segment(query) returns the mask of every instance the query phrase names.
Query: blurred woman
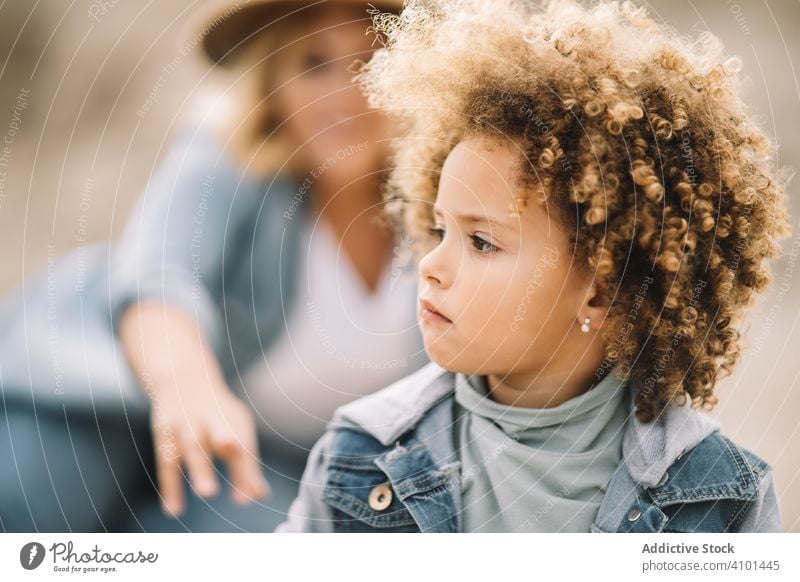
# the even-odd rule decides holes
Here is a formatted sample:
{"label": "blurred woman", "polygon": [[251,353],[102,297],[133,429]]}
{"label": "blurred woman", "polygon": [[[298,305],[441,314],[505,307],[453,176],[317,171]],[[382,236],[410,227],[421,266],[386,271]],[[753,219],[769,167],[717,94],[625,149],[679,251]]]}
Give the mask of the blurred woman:
{"label": "blurred woman", "polygon": [[[284,519],[308,454],[335,408],[410,372],[427,362],[415,321],[415,279],[408,246],[397,239],[383,217],[381,189],[390,131],[380,114],[370,109],[352,79],[354,61],[367,61],[373,49],[366,2],[341,0],[320,2],[262,0],[240,7],[233,3],[215,4],[195,28],[204,52],[225,74],[225,85],[208,117],[182,130],[141,196],[120,240],[69,254],[21,285],[0,310],[0,374],[5,430],[0,430],[0,521],[5,531],[120,530],[175,531],[269,531]],[[373,2],[381,10],[400,10],[400,1]]]}

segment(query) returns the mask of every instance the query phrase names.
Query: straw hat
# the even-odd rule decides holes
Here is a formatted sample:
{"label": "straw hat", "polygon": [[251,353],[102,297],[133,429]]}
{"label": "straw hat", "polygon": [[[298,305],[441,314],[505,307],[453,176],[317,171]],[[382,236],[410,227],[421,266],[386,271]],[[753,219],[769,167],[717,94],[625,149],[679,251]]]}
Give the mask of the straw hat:
{"label": "straw hat", "polygon": [[187,35],[191,35],[195,41],[200,43],[205,56],[213,62],[226,66],[235,61],[235,55],[240,47],[262,30],[267,30],[270,25],[280,26],[280,19],[296,12],[301,12],[307,8],[328,5],[349,5],[363,8],[365,19],[369,16],[367,11],[376,8],[383,12],[400,12],[404,0],[250,0],[246,3],[225,0],[211,2],[207,9],[199,11],[187,28]]}

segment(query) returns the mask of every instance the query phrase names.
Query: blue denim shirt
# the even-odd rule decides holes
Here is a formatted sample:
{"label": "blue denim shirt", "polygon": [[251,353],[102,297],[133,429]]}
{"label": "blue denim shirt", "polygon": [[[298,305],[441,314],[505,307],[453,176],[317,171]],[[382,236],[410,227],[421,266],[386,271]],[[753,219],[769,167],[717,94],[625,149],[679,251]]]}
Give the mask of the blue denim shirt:
{"label": "blue denim shirt", "polygon": [[214,133],[207,128],[187,127],[173,141],[134,207],[121,238],[113,243],[101,242],[74,248],[65,253],[53,248],[53,260],[22,282],[0,302],[0,396],[7,401],[34,399],[37,405],[76,406],[84,410],[146,412],[150,403],[128,364],[117,337],[118,319],[131,302],[149,298],[161,299],[186,311],[197,322],[218,358],[229,386],[235,391],[241,391],[239,371],[253,361],[283,329],[283,316],[293,295],[301,223],[308,218],[308,205],[297,199],[295,184],[285,179],[254,179],[230,157]]}
{"label": "blue denim shirt", "polygon": [[[460,466],[452,435],[455,375],[432,363],[383,390],[339,408],[329,424],[327,432],[312,449],[297,499],[293,502],[287,519],[276,532],[461,532]],[[721,435],[717,422],[688,406],[671,405],[661,421],[643,424],[633,416],[633,390],[629,390],[631,412],[623,439],[623,461],[614,473],[590,531],[595,532],[736,532],[780,531],[779,508],[769,464]]]}

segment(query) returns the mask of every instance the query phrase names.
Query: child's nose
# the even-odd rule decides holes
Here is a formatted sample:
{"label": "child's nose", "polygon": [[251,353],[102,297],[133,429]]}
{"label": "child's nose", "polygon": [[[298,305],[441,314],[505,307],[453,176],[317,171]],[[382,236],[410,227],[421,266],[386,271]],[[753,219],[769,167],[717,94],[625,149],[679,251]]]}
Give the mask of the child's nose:
{"label": "child's nose", "polygon": [[448,276],[446,255],[444,241],[427,253],[420,261],[419,266],[420,275],[423,280],[432,285],[446,288],[450,282],[450,277]]}

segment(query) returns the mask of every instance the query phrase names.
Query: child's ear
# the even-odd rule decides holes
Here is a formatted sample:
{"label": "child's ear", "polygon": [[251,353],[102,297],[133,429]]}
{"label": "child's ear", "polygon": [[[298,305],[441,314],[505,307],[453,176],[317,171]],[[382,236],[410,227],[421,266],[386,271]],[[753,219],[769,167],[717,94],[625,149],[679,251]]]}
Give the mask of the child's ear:
{"label": "child's ear", "polygon": [[587,292],[586,300],[578,315],[580,323],[584,323],[585,319],[589,317],[591,329],[596,330],[604,325],[610,304],[608,298],[598,291],[597,283],[593,281]]}

